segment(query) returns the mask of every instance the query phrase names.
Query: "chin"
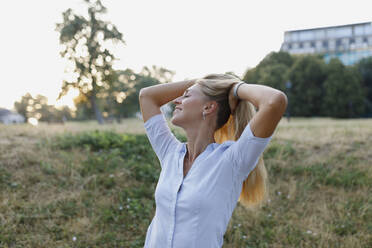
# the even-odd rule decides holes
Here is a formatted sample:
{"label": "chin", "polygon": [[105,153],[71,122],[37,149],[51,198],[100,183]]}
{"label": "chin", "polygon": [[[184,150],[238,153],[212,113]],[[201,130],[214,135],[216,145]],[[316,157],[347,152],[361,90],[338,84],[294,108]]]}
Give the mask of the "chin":
{"label": "chin", "polygon": [[179,124],[179,121],[178,121],[176,116],[173,116],[170,121],[171,121],[172,124],[176,126],[179,126],[178,122]]}

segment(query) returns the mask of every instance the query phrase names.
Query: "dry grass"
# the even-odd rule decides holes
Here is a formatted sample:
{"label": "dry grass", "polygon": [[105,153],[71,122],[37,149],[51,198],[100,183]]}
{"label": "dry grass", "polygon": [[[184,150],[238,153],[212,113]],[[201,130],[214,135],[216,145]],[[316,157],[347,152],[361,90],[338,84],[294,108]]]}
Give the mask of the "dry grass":
{"label": "dry grass", "polygon": [[[255,211],[247,211],[238,203],[225,236],[224,247],[372,247],[372,120],[293,119],[290,123],[283,119],[279,126],[273,139],[265,153],[265,163],[269,172],[270,188],[269,200],[262,209]],[[141,243],[124,244],[140,233],[144,234],[149,222],[142,222],[135,226],[111,215],[117,212],[118,205],[121,201],[119,196],[124,188],[140,186],[139,182],[132,179],[127,167],[114,170],[103,179],[98,173],[83,177],[80,172],[84,162],[94,153],[83,149],[61,150],[50,145],[55,136],[68,132],[76,134],[86,130],[107,130],[123,133],[144,134],[143,122],[135,119],[129,119],[120,124],[110,124],[99,126],[95,122],[58,124],[42,124],[35,127],[28,125],[0,126],[0,247],[141,247]],[[151,220],[154,212],[146,213],[139,218]],[[122,236],[122,240],[112,244],[115,235]],[[172,127],[181,133],[178,128]]]}

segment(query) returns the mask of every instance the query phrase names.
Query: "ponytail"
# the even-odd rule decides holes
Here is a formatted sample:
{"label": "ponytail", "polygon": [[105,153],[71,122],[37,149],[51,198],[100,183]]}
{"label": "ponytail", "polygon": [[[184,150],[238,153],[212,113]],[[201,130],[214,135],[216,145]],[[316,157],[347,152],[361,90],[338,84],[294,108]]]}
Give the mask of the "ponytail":
{"label": "ponytail", "polygon": [[[218,115],[218,123],[221,118],[225,119],[222,126],[217,125],[217,129],[214,134],[215,141],[220,144],[228,140],[237,141],[252,118],[256,111],[253,105],[247,101],[240,101],[237,106],[234,115],[231,115],[229,107],[226,110],[226,105],[219,108]],[[258,206],[267,198],[267,173],[262,156],[262,154],[255,168],[250,173],[248,177],[244,180],[241,193],[238,201],[246,208],[250,208]],[[204,94],[208,96],[212,100],[216,100],[221,101],[222,96],[225,95],[225,101],[229,102],[226,96],[234,83],[236,83],[241,80],[229,74],[211,74],[198,81]]]}

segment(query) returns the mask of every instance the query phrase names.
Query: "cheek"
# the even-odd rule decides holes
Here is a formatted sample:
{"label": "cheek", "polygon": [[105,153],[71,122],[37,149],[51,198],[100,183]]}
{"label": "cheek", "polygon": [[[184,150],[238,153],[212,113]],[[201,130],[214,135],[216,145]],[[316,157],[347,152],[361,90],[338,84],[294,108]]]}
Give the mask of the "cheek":
{"label": "cheek", "polygon": [[201,112],[202,106],[200,102],[194,99],[189,99],[185,101],[183,105],[184,106],[184,110],[186,110],[188,112],[198,113]]}

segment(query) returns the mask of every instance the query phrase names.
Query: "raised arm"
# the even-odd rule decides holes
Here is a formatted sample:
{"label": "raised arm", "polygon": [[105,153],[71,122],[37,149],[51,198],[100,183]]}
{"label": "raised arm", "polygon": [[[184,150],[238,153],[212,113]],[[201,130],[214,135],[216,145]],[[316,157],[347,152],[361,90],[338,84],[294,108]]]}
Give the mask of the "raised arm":
{"label": "raised arm", "polygon": [[[250,126],[254,136],[264,138],[271,136],[285,111],[287,104],[287,99],[286,95],[282,92],[273,88],[266,86],[254,84],[248,84],[244,83],[238,87],[237,94],[241,100],[245,100],[251,102],[257,109],[258,107],[258,112],[254,115],[250,122]],[[233,91],[234,87],[231,88],[230,95],[230,99],[234,98],[233,95]]]}
{"label": "raised arm", "polygon": [[140,90],[139,99],[141,112],[143,117],[143,121],[146,122],[150,118],[155,115],[161,113],[160,108],[163,105],[169,102],[182,95],[184,91],[195,83],[195,80],[187,80],[183,81],[169,83],[156,85],[148,87],[143,88]]}

